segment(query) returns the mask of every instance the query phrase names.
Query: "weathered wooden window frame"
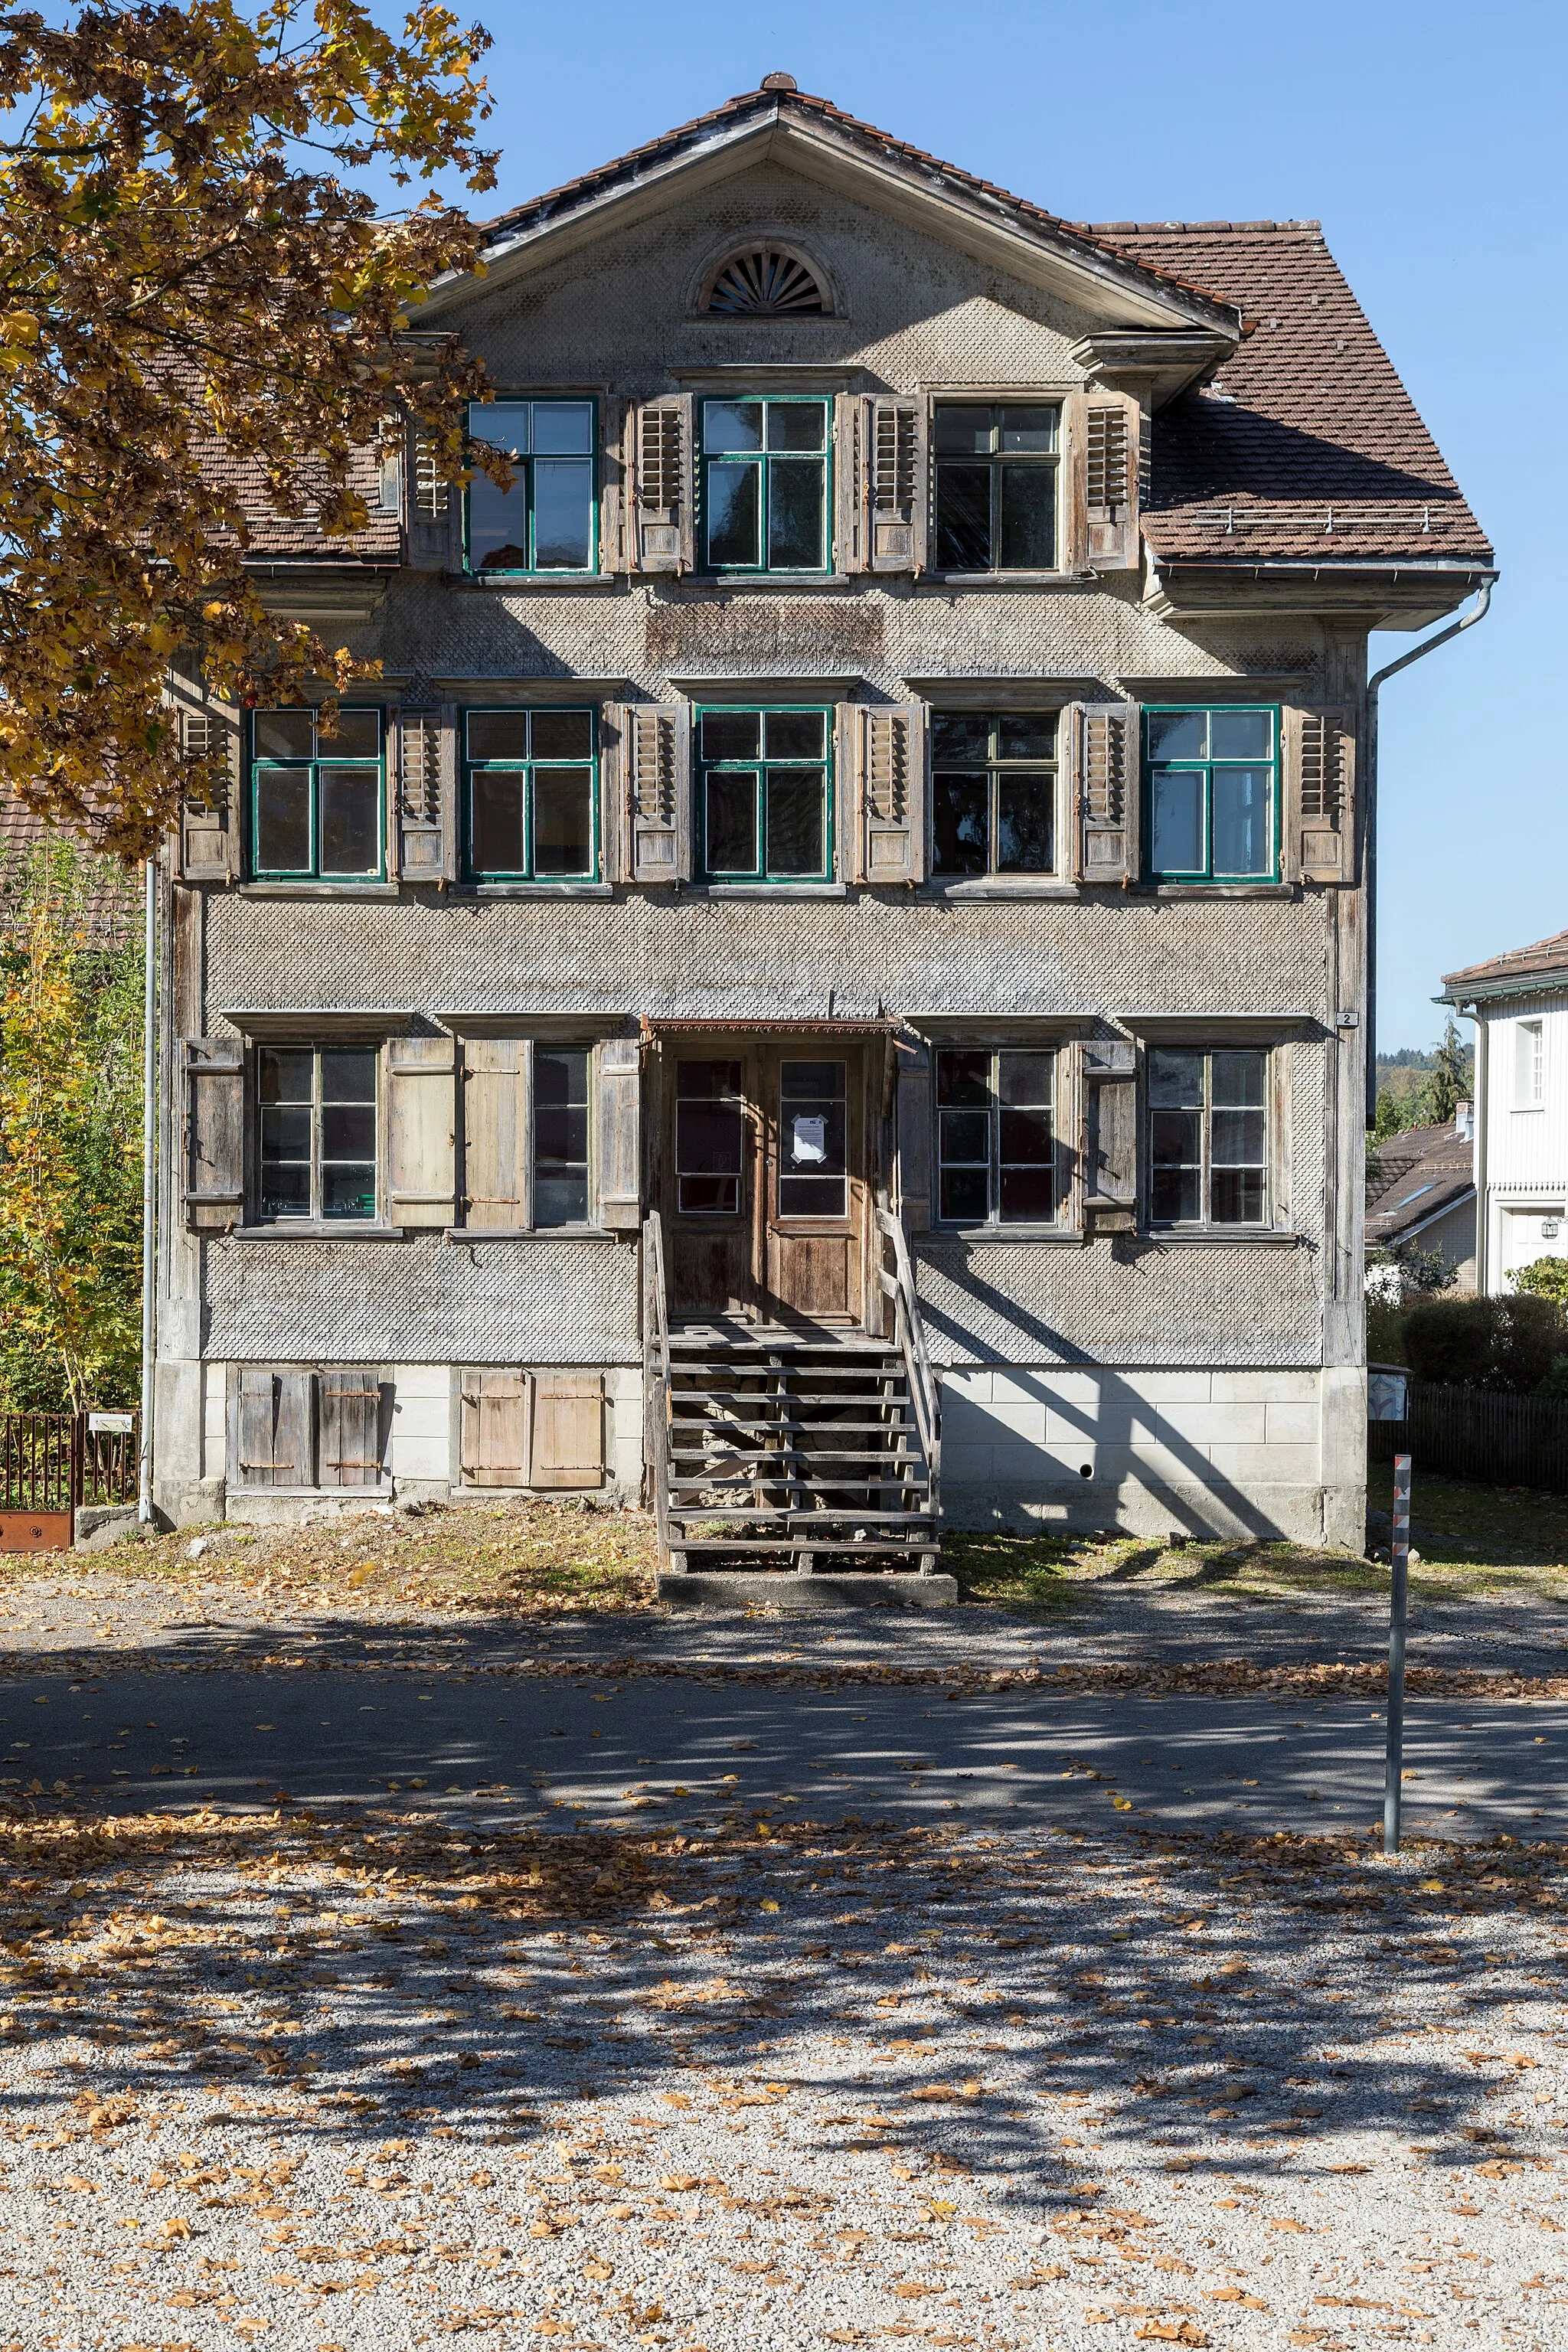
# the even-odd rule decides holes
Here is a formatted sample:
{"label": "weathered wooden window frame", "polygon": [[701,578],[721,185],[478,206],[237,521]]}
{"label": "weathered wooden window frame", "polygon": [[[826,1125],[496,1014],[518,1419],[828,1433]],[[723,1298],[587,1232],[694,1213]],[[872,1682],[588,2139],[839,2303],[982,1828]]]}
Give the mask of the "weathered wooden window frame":
{"label": "weathered wooden window frame", "polygon": [[[557,886],[565,890],[600,880],[603,856],[601,806],[602,747],[599,709],[595,703],[555,704],[478,704],[464,707],[458,716],[460,786],[462,879],[473,885],[527,883],[542,890]],[[584,872],[539,875],[535,870],[534,770],[536,766],[585,768],[589,777],[591,861]],[[479,868],[473,860],[472,785],[476,770],[514,773],[523,778],[526,859],[523,869]],[[471,761],[468,748],[468,720],[474,716],[525,717],[530,722],[530,754],[525,760]],[[589,717],[591,749],[586,761],[553,758],[536,761],[531,753],[531,719],[541,711],[552,716],[565,712]]]}
{"label": "weathered wooden window frame", "polygon": [[[741,390],[700,395],[697,402],[695,463],[696,543],[700,552],[699,572],[714,578],[754,578],[819,579],[832,576],[835,556],[835,400],[829,393],[784,393]],[[734,407],[754,403],[763,409],[763,448],[753,453],[713,453],[712,463],[754,466],[759,471],[759,542],[763,560],[755,565],[716,564],[709,557],[707,414],[710,407]],[[773,565],[768,560],[771,464],[776,456],[788,465],[821,464],[823,483],[822,561],[817,565]],[[774,452],[767,447],[767,414],[773,407],[813,405],[822,412],[824,438],[820,451]]]}
{"label": "weathered wooden window frame", "polygon": [[[930,1076],[932,1228],[950,1235],[963,1234],[1008,1240],[1042,1234],[1055,1237],[1063,1230],[1067,1200],[1062,1152],[1062,1108],[1067,1088],[1062,1043],[1054,1036],[1032,1043],[1015,1037],[997,1044],[984,1037],[945,1034],[931,1045]],[[1001,1214],[1000,1098],[997,1065],[1004,1056],[1026,1055],[1048,1060],[1052,1068],[1050,1105],[1016,1107],[1049,1109],[1052,1139],[1051,1185],[1054,1213],[1050,1218],[1005,1218]],[[953,1111],[942,1104],[942,1058],[955,1054],[984,1054],[987,1059],[990,1102],[983,1114],[988,1121],[987,1192],[989,1212],[984,1219],[945,1217],[942,1213],[942,1174],[945,1164],[979,1166],[979,1162],[946,1163],[942,1154],[942,1118]]]}
{"label": "weathered wooden window frame", "polygon": [[[1279,1154],[1279,1070],[1276,1047],[1252,1039],[1204,1037],[1195,1034],[1190,1037],[1169,1035],[1148,1041],[1141,1055],[1142,1141],[1140,1160],[1144,1192],[1144,1225],[1151,1233],[1172,1235],[1205,1234],[1247,1238],[1275,1232],[1280,1186]],[[1263,1193],[1260,1215],[1255,1219],[1222,1220],[1212,1215],[1213,1185],[1212,1124],[1214,1112],[1212,1064],[1215,1054],[1252,1053],[1262,1064]],[[1154,1214],[1152,1062],[1162,1053],[1199,1054],[1204,1065],[1204,1099],[1200,1115],[1200,1195],[1203,1213],[1197,1219],[1157,1219]]]}
{"label": "weathered wooden window frame", "polygon": [[[1018,389],[967,393],[933,393],[929,400],[928,421],[931,578],[950,581],[1004,579],[1057,578],[1062,574],[1069,520],[1064,509],[1071,470],[1062,463],[1067,453],[1068,404],[1060,391],[1037,394]],[[961,464],[985,465],[991,471],[991,529],[994,552],[999,552],[1001,530],[1001,473],[1005,463],[1050,469],[1053,477],[1053,562],[1048,565],[1003,565],[998,560],[981,569],[943,565],[940,540],[940,478],[942,467]],[[944,410],[962,408],[991,412],[993,436],[999,434],[1003,408],[1048,408],[1056,415],[1055,446],[1051,452],[1007,453],[998,447],[981,457],[940,453],[937,446],[939,415]]]}
{"label": "weathered wooden window frame", "polygon": [[[250,1205],[256,1225],[281,1234],[352,1234],[385,1230],[387,1090],[384,1045],[369,1045],[360,1038],[315,1040],[263,1038],[246,1046]],[[324,1052],[364,1052],[372,1061],[375,1084],[373,1158],[375,1205],[370,1218],[326,1216],[321,1210],[321,1058]],[[309,1053],[311,1056],[310,1145],[310,1208],[302,1215],[262,1215],[263,1174],[261,1074],[262,1055],[268,1051]]]}
{"label": "weathered wooden window frame", "polygon": [[[247,741],[248,868],[251,878],[262,881],[310,881],[328,887],[364,886],[386,879],[387,781],[387,712],[382,704],[344,703],[343,713],[374,712],[379,726],[380,748],[375,760],[339,757],[331,751],[331,738],[323,738],[316,728],[312,755],[309,761],[258,756],[257,726],[260,712],[249,713]],[[374,867],[341,872],[323,872],[321,862],[321,818],[320,768],[336,766],[362,768],[375,772],[377,786],[375,828],[377,860]],[[265,768],[309,772],[310,864],[300,868],[264,868],[258,860],[259,772]]]}
{"label": "weathered wooden window frame", "polygon": [[[931,885],[938,890],[984,880],[1026,885],[1032,881],[1059,882],[1063,877],[1062,734],[1065,716],[1059,707],[1028,709],[1006,707],[973,710],[932,702],[927,723],[929,873]],[[936,730],[942,720],[949,719],[983,719],[987,724],[988,746],[984,766],[987,782],[987,864],[976,873],[944,870],[937,861],[938,803],[943,774],[979,772],[977,769],[943,768],[938,754]],[[1009,772],[1044,774],[1048,777],[1052,862],[1048,867],[1002,868],[995,861],[1000,783]],[[1004,723],[1017,719],[1050,720],[1054,730],[1055,748],[1049,759],[1004,760],[996,749]]]}
{"label": "weathered wooden window frame", "polygon": [[[702,882],[716,887],[789,887],[835,881],[837,873],[836,746],[836,707],[814,703],[721,704],[703,703],[693,709],[693,751],[690,784],[695,804],[694,836],[700,848],[699,873]],[[767,771],[770,767],[798,768],[821,766],[824,773],[824,868],[816,874],[771,875],[766,865]],[[710,712],[721,717],[755,716],[759,720],[759,742],[765,741],[761,724],[770,716],[810,713],[823,719],[824,750],[821,761],[801,758],[771,760],[761,751],[755,758],[710,761],[704,755],[704,721]],[[707,784],[710,772],[754,773],[757,779],[757,866],[752,872],[711,869],[708,861]]]}
{"label": "weathered wooden window frame", "polygon": [[531,411],[539,407],[585,406],[590,410],[589,448],[585,454],[560,453],[589,467],[589,561],[585,565],[541,567],[532,560],[536,553],[535,530],[534,450],[512,458],[514,478],[509,497],[522,493],[530,561],[526,566],[508,567],[473,564],[471,539],[471,490],[464,488],[462,509],[462,557],[465,574],[476,580],[585,580],[598,575],[601,568],[601,501],[604,488],[601,453],[601,405],[597,394],[579,393],[500,394],[494,403],[469,403],[468,425],[469,438],[494,446],[486,434],[476,429],[475,419],[501,405],[526,406],[530,409],[530,442],[533,439]]}
{"label": "weathered wooden window frame", "polygon": [[[1144,704],[1141,722],[1142,869],[1145,879],[1153,884],[1192,887],[1265,887],[1279,883],[1281,873],[1282,798],[1282,706],[1273,702],[1218,700],[1189,703],[1169,702]],[[1215,769],[1263,766],[1271,768],[1268,817],[1270,856],[1268,869],[1238,874],[1215,870],[1213,862],[1213,795]],[[1266,759],[1175,758],[1155,761],[1149,753],[1151,720],[1196,712],[1207,718],[1233,713],[1257,714],[1265,711],[1271,720],[1271,751]],[[1204,866],[1192,871],[1156,868],[1153,858],[1155,814],[1154,773],[1156,767],[1202,772],[1204,779],[1204,835],[1205,853]]]}

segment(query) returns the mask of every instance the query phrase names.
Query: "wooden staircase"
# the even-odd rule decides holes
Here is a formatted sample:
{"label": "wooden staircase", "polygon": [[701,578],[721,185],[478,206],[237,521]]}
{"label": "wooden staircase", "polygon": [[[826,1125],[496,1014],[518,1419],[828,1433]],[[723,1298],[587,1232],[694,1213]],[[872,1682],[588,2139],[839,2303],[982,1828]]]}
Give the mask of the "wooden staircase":
{"label": "wooden staircase", "polygon": [[645,1385],[648,1475],[658,1528],[661,1572],[675,1576],[698,1570],[838,1576],[880,1570],[930,1577],[938,1559],[940,1423],[937,1389],[925,1353],[902,1227],[885,1217],[882,1235],[895,1263],[882,1273],[882,1293],[893,1303],[892,1333],[886,1339],[816,1329],[668,1326],[664,1299],[661,1229],[656,1213],[644,1227]]}

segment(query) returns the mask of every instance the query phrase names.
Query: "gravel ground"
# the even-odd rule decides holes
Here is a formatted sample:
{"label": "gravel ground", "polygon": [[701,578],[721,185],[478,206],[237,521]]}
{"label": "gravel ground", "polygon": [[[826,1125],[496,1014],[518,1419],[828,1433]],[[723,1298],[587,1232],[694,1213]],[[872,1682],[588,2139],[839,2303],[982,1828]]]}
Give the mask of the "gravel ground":
{"label": "gravel ground", "polygon": [[389,2352],[468,2333],[521,2344],[736,2352],[830,2345],[1345,2347],[1374,2336],[1438,2346],[1556,2347],[1565,2333],[1563,1877],[1560,1848],[1433,1846],[1386,1865],[1364,1843],[846,1825],[731,1813],[701,1836],[637,1824],[613,1834],[493,1832],[476,1818],[389,1809],[165,1818],[3,1814],[0,2334],[9,2352],[220,2348],[265,2336],[288,2352]]}

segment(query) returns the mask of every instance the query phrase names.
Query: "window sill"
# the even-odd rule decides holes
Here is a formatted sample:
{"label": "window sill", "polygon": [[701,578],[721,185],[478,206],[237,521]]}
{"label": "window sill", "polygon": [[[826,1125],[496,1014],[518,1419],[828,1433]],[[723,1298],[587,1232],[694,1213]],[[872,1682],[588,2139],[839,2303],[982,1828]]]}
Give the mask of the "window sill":
{"label": "window sill", "polygon": [[595,1225],[570,1225],[522,1228],[449,1226],[443,1230],[443,1240],[454,1244],[534,1242],[580,1241],[588,1242],[617,1242],[623,1236],[614,1229]]}
{"label": "window sill", "polygon": [[992,1244],[1020,1242],[1082,1244],[1085,1238],[1083,1231],[1059,1223],[1016,1223],[973,1226],[933,1224],[926,1234],[917,1237],[919,1241],[934,1243]]}
{"label": "window sill", "polygon": [[1044,877],[1012,880],[999,876],[948,882],[931,881],[925,895],[943,900],[1078,899],[1083,895],[1078,884]]}
{"label": "window sill", "polygon": [[384,877],[364,879],[300,877],[289,878],[253,878],[239,885],[240,894],[258,897],[327,896],[357,898],[396,898],[400,885]]}
{"label": "window sill", "polygon": [[1191,1227],[1163,1227],[1145,1225],[1139,1229],[1141,1238],[1152,1242],[1201,1245],[1242,1244],[1272,1247],[1305,1245],[1307,1237],[1293,1229],[1237,1225],[1227,1226]]}
{"label": "window sill", "polygon": [[613,886],[606,882],[564,879],[558,882],[465,882],[452,890],[452,897],[482,899],[519,899],[613,898]]}
{"label": "window sill", "polygon": [[654,583],[661,578],[671,585],[678,585],[691,600],[706,600],[740,593],[779,592],[798,593],[805,590],[847,593],[859,587],[868,575],[831,572],[708,573],[694,571],[679,574],[636,575]]}
{"label": "window sill", "polygon": [[778,882],[701,883],[694,886],[691,894],[717,899],[773,900],[840,899],[847,898],[847,886],[841,882]]}
{"label": "window sill", "polygon": [[452,571],[444,575],[447,584],[460,590],[495,594],[531,595],[565,592],[574,593],[627,591],[631,584],[631,575],[618,572],[510,574],[489,576]]}
{"label": "window sill", "polygon": [[917,586],[937,590],[987,588],[1035,590],[1097,584],[1101,575],[1093,572],[1077,572],[1064,570],[998,571],[967,572],[943,572],[932,569],[917,575]]}
{"label": "window sill", "polygon": [[1159,898],[1171,899],[1234,898],[1268,898],[1289,900],[1299,895],[1296,886],[1285,882],[1259,880],[1216,882],[1155,882],[1146,886]]}
{"label": "window sill", "polygon": [[276,1223],[238,1224],[227,1230],[227,1239],[249,1242],[384,1239],[397,1242],[408,1238],[412,1229],[400,1225],[347,1219],[339,1221],[289,1220]]}

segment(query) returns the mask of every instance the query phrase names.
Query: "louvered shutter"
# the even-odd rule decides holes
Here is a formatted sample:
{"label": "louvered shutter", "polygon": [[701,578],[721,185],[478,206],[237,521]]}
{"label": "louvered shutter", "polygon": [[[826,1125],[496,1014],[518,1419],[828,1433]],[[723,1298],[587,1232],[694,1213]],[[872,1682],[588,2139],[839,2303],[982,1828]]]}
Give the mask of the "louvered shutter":
{"label": "louvered shutter", "polygon": [[470,1037],[464,1042],[462,1093],[463,1137],[463,1223],[477,1229],[521,1230],[528,1222],[528,1045],[522,1039]]}
{"label": "louvered shutter", "polygon": [[602,1042],[596,1055],[597,1097],[595,1138],[597,1213],[598,1223],[614,1230],[637,1231],[641,1222],[640,1047],[637,1038],[614,1038]]}
{"label": "louvered shutter", "polygon": [[865,504],[867,515],[867,567],[874,572],[919,572],[925,567],[926,513],[928,472],[924,408],[920,403],[874,395],[868,400],[865,425]]}
{"label": "louvered shutter", "polygon": [[1137,878],[1140,860],[1139,806],[1140,744],[1135,705],[1074,705],[1070,711],[1075,812],[1076,878],[1085,884],[1126,884]]}
{"label": "louvered shutter", "polygon": [[458,568],[462,494],[460,486],[446,478],[437,443],[433,436],[415,427],[405,477],[408,486],[405,534],[408,563],[416,569],[438,572]]}
{"label": "louvered shutter", "polygon": [[395,1037],[387,1043],[387,1092],[388,1215],[391,1223],[413,1227],[445,1228],[454,1221],[455,1181],[456,1071],[454,1040],[445,1037]]}
{"label": "louvered shutter", "polygon": [[223,713],[205,709],[185,709],[179,716],[182,757],[200,774],[202,788],[182,800],[180,827],[180,878],[192,882],[227,883],[240,877],[239,730]]}
{"label": "louvered shutter", "polygon": [[405,882],[440,884],[457,879],[457,771],[458,715],[455,704],[447,703],[428,710],[405,710],[399,714],[395,870]]}
{"label": "louvered shutter", "polygon": [[1100,1230],[1130,1230],[1136,1225],[1138,1196],[1137,1050],[1131,1040],[1088,1041],[1079,1049],[1082,1123],[1083,1199],[1087,1220]]}
{"label": "louvered shutter", "polygon": [[688,877],[690,871],[689,705],[626,705],[621,714],[621,767],[625,781],[624,878],[636,883],[673,883]]}
{"label": "louvered shutter", "polygon": [[1356,879],[1355,818],[1355,738],[1352,716],[1342,708],[1288,709],[1284,715],[1287,824],[1286,877],[1326,884],[1351,884]]}
{"label": "louvered shutter", "polygon": [[315,1375],[305,1371],[279,1372],[241,1367],[230,1407],[227,1460],[228,1484],[237,1487],[307,1487],[315,1485]]}
{"label": "louvered shutter", "polygon": [[925,709],[922,703],[880,708],[855,707],[850,713],[856,747],[857,841],[855,879],[872,886],[916,883],[925,878]]}
{"label": "louvered shutter", "polygon": [[194,1039],[184,1045],[185,1144],[183,1198],[187,1225],[195,1230],[226,1229],[242,1222],[244,1204],[244,1053],[237,1039]]}
{"label": "louvered shutter", "polygon": [[461,1467],[464,1483],[483,1486],[520,1486],[528,1483],[530,1420],[528,1375],[519,1371],[499,1370],[465,1373],[461,1390]]}
{"label": "louvered shutter", "polygon": [[691,570],[694,559],[694,497],[693,403],[690,394],[679,394],[642,404],[637,415],[634,485],[636,508],[635,567],[645,572],[679,573]]}
{"label": "louvered shutter", "polygon": [[1080,478],[1084,516],[1084,556],[1089,569],[1111,572],[1134,569],[1139,562],[1139,478],[1141,412],[1136,402],[1125,395],[1091,394],[1082,406],[1083,461]]}
{"label": "louvered shutter", "polygon": [[319,1415],[318,1482],[322,1486],[379,1486],[382,1475],[382,1383],[375,1373],[326,1369],[318,1379]]}
{"label": "louvered shutter", "polygon": [[599,1487],[604,1474],[604,1420],[603,1377],[600,1373],[535,1371],[531,1376],[531,1436],[528,1484],[534,1488],[586,1489]]}
{"label": "louvered shutter", "polygon": [[924,1041],[910,1046],[901,1037],[898,1042],[897,1115],[898,1137],[898,1185],[900,1213],[910,1234],[929,1232],[931,1223],[931,1194],[934,1155],[931,1054]]}

